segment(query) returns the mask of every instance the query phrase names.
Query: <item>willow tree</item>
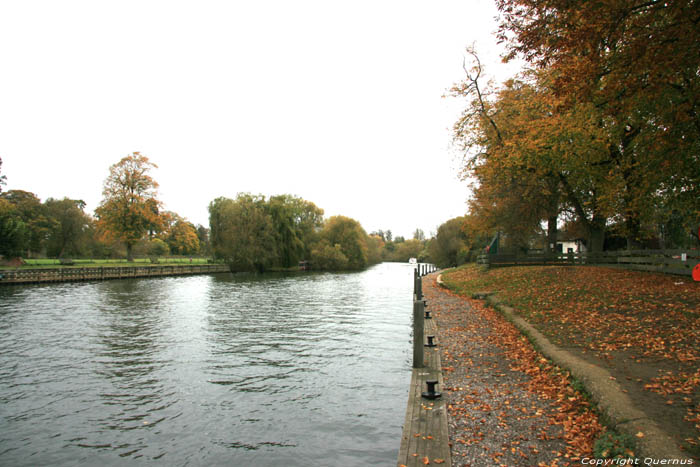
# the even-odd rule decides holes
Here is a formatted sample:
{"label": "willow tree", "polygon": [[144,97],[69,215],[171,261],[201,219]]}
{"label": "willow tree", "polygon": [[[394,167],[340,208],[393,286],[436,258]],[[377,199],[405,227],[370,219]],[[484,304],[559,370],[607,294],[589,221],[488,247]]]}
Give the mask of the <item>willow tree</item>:
{"label": "willow tree", "polygon": [[150,170],[158,167],[137,151],[130,155],[123,158],[117,163],[111,166],[103,187],[103,200],[95,211],[99,231],[102,237],[109,241],[119,240],[125,244],[127,251],[127,259],[133,262],[133,246],[146,235],[149,229],[158,222],[158,209],[161,203],[157,199],[157,192],[158,184],[149,174]]}
{"label": "willow tree", "polygon": [[310,247],[314,243],[317,232],[323,225],[323,210],[319,208],[313,203],[292,195],[285,194],[270,197],[267,207],[268,211],[271,215],[276,236],[275,242],[278,248],[278,265],[288,268],[296,265],[299,260],[308,258],[310,254]]}
{"label": "willow tree", "polygon": [[264,196],[245,193],[239,193],[235,199],[223,197],[217,198],[210,203],[208,208],[211,233],[211,244],[214,256],[227,262],[232,271],[257,271],[261,272],[273,264],[277,256],[277,246],[275,242],[275,231],[272,216],[269,214]]}

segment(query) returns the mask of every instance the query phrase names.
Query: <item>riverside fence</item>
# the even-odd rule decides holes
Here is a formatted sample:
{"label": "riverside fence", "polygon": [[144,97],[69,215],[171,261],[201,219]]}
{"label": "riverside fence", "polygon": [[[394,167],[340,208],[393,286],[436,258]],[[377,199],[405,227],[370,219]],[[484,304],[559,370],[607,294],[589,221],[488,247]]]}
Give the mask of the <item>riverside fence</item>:
{"label": "riverside fence", "polygon": [[636,270],[689,276],[700,277],[700,250],[626,250],[622,251],[593,253],[539,254],[520,255],[516,254],[485,254],[478,257],[476,262],[487,267],[503,267],[525,265],[602,265]]}
{"label": "riverside fence", "polygon": [[7,284],[83,281],[168,276],[229,272],[228,266],[221,264],[209,264],[207,265],[181,265],[110,267],[76,267],[29,269],[12,269],[0,270],[0,285]]}

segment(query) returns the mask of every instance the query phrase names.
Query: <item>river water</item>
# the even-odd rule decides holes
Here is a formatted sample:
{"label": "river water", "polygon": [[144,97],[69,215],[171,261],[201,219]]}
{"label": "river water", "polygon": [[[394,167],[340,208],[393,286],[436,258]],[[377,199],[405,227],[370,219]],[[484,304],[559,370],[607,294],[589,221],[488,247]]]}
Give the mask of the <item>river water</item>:
{"label": "river water", "polygon": [[305,273],[290,275],[215,275],[0,287],[0,465],[17,466],[56,465],[212,465],[241,466],[390,465],[396,462],[410,379],[412,267],[388,262],[358,273]]}

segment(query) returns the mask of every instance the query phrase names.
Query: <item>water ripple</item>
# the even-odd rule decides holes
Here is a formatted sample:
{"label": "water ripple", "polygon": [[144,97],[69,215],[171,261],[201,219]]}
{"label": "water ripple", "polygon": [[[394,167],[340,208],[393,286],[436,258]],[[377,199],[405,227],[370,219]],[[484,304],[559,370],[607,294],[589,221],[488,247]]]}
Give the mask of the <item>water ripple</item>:
{"label": "water ripple", "polygon": [[333,458],[335,464],[368,465],[394,463],[400,438],[410,371],[411,269],[404,265],[384,264],[355,274],[219,275],[0,288],[0,454],[3,464],[18,466],[44,464],[67,465],[93,464],[122,465],[149,463],[165,465],[320,465]]}

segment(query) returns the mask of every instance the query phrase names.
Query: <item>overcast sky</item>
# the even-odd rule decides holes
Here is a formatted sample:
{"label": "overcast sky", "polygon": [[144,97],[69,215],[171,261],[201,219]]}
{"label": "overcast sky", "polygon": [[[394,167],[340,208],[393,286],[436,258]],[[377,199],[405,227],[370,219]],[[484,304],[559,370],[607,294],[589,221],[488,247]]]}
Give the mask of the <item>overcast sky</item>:
{"label": "overcast sky", "polygon": [[196,223],[208,225],[207,205],[218,196],[234,197],[239,192],[299,195],[324,209],[327,216],[342,214],[359,220],[368,232],[381,228],[409,238],[418,226],[430,235],[442,222],[466,212],[467,186],[457,178],[459,158],[450,149],[450,128],[464,102],[441,98],[450,85],[462,79],[464,48],[474,43],[490,74],[502,80],[514,73],[515,67],[501,65],[494,35],[496,10],[491,0],[433,1],[171,1],[0,1],[0,155],[8,188],[32,191],[44,201],[47,197],[84,199],[90,213],[98,206],[109,166],[137,150],[159,166],[154,174],[164,206]]}

